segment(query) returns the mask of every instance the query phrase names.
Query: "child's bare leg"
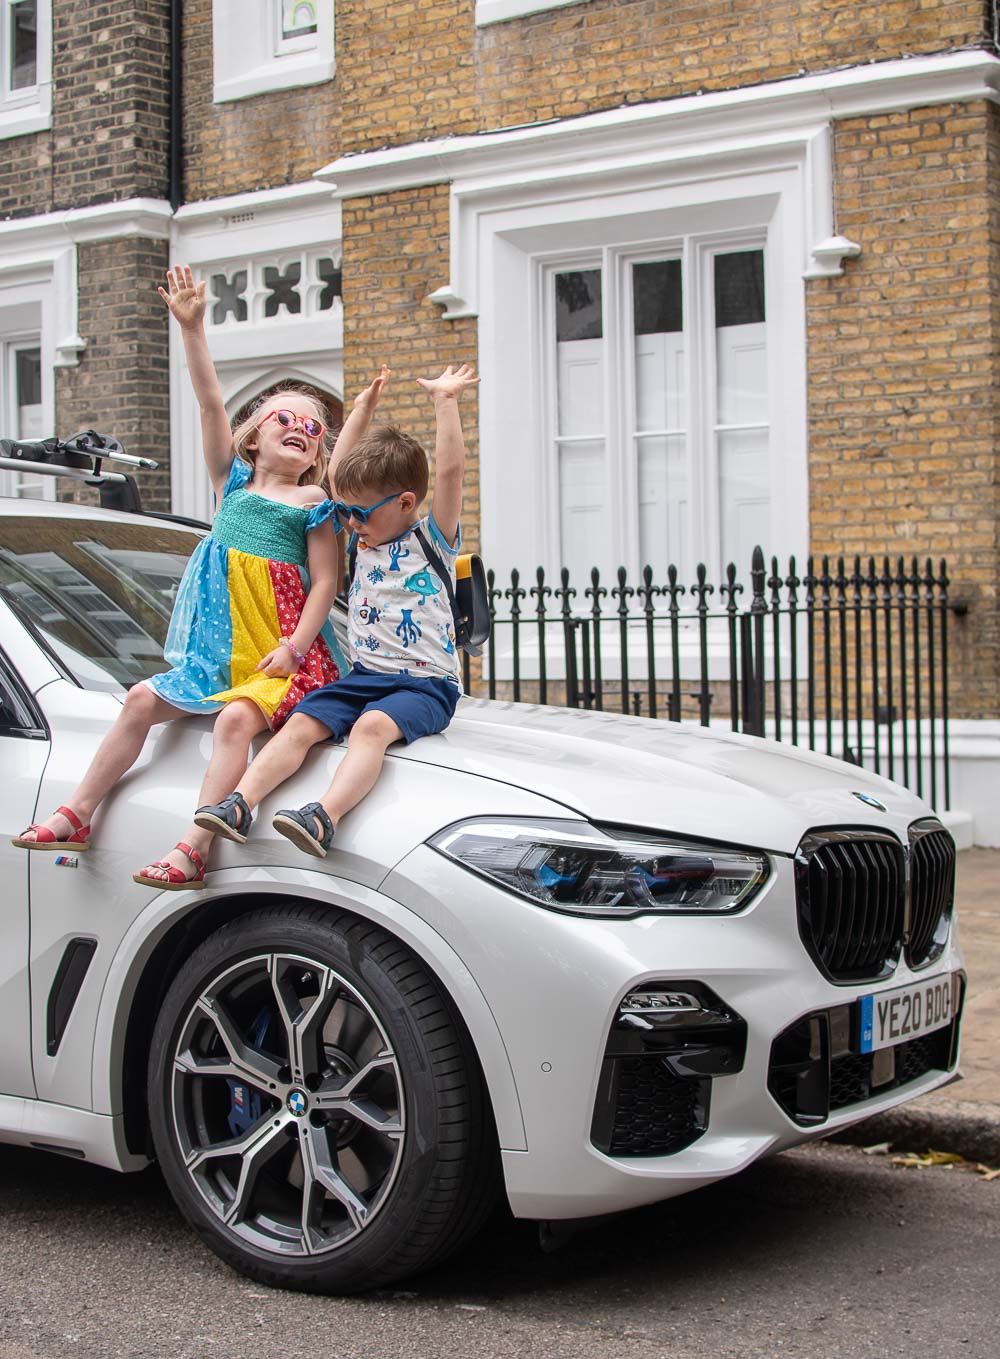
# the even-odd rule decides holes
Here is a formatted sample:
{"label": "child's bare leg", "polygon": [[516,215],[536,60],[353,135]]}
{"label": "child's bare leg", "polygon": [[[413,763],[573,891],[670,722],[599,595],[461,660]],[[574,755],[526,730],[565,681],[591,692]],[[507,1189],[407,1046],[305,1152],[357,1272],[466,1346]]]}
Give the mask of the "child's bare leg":
{"label": "child's bare leg", "polygon": [[264,748],[251,764],[244,777],[239,780],[236,788],[252,810],[272,791],[299,769],[313,746],[329,739],[330,731],[324,724],[304,713],[293,713],[283,728]]}
{"label": "child's bare leg", "polygon": [[[101,743],[83,779],[66,804],[85,824],[89,823],[96,808],[117,782],[136,762],[151,726],[183,716],[178,708],[162,699],[146,684],[138,684],[128,692],[121,712]],[[40,824],[53,831],[58,838],[68,835],[74,828],[61,813],[53,813]],[[34,833],[27,833],[24,838],[35,839]]]}
{"label": "child's bare leg", "polygon": [[402,732],[396,723],[385,713],[375,710],[363,714],[354,725],[349,736],[347,753],[341,762],[328,789],[318,800],[327,812],[335,827],[343,815],[359,803],[372,789],[380,773],[387,747],[395,741],[402,739]]}
{"label": "child's bare leg", "polygon": [[[259,707],[250,699],[238,699],[229,703],[217,716],[213,732],[212,753],[201,787],[197,805],[214,804],[233,791],[242,776],[246,773],[250,744],[254,737],[267,728],[267,721]],[[215,837],[212,831],[200,828],[192,822],[179,838],[206,859]],[[163,861],[180,870],[190,880],[197,870],[193,862],[181,850],[173,849],[163,856]],[[166,871],[149,864],[143,871],[147,877],[167,879]]]}

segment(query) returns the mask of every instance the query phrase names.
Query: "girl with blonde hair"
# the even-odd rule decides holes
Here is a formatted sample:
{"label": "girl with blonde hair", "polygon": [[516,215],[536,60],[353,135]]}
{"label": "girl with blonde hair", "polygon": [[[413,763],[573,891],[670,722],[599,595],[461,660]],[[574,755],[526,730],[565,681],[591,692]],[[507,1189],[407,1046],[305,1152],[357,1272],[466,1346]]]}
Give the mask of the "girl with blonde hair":
{"label": "girl with blonde hair", "polygon": [[[164,647],[169,668],[132,688],[72,798],[41,823],[34,823],[12,843],[30,850],[88,850],[93,812],[139,756],[151,726],[186,715],[217,712],[211,757],[197,804],[215,803],[232,791],[245,770],[252,738],[265,730],[277,730],[305,694],[337,679],[347,669],[328,618],[339,584],[340,561],[333,504],[323,486],[332,446],[327,413],[316,396],[294,385],[282,386],[259,400],[248,417],[232,430],[204,332],[205,282],[195,283],[189,267],[174,267],[158,291],[181,330],[189,374],[200,407],[203,451],[218,507],[210,534],[195,548],[178,591]],[[155,889],[178,890],[204,887],[205,855],[213,837],[192,823],[171,853],[134,874],[136,882]],[[385,377],[362,393],[338,443],[351,443],[353,423],[366,426]]]}

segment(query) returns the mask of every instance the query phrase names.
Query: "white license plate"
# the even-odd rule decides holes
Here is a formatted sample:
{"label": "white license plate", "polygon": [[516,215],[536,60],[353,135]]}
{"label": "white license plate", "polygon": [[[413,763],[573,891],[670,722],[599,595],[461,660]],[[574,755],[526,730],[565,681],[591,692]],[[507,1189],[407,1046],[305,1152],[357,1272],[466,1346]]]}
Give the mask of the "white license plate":
{"label": "white license plate", "polygon": [[861,998],[861,1028],[860,1051],[865,1053],[896,1045],[934,1031],[949,1024],[954,1016],[960,997],[960,980],[958,974],[945,974],[889,991],[870,994]]}

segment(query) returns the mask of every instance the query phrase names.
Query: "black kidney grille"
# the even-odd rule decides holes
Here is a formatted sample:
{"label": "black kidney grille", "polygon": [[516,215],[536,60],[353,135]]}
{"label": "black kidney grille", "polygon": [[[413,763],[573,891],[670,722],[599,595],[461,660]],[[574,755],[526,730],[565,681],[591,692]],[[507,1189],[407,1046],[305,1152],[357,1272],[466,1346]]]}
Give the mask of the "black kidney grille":
{"label": "black kidney grille", "polygon": [[904,890],[904,861],[902,847],[892,838],[822,832],[805,841],[797,866],[797,899],[800,936],[816,962],[832,980],[847,982],[877,979],[889,973],[898,960],[903,924]]}
{"label": "black kidney grille", "polygon": [[914,834],[911,844],[910,917],[909,936],[905,951],[907,963],[914,968],[922,967],[938,956],[943,948],[953,903],[955,872],[955,844],[949,833],[941,827],[922,834]]}

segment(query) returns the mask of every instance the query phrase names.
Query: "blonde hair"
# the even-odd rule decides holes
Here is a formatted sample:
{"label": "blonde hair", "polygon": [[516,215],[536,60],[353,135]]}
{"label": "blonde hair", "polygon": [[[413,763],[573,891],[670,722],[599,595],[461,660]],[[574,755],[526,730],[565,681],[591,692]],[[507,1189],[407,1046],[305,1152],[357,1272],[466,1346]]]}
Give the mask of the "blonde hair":
{"label": "blonde hair", "polygon": [[254,399],[241,421],[237,412],[238,423],[234,425],[232,449],[235,456],[254,467],[258,448],[248,446],[250,439],[257,434],[260,413],[264,406],[285,395],[304,396],[315,405],[317,417],[327,427],[319,442],[314,462],[299,476],[298,485],[324,485],[329,460],[337,433],[330,428],[332,416],[321,394],[315,389],[303,383],[286,382],[269,389]]}
{"label": "blonde hair", "polygon": [[341,460],[336,469],[336,491],[338,495],[356,495],[370,489],[388,494],[396,490],[410,490],[415,493],[418,506],[427,494],[429,475],[427,455],[417,440],[394,426],[386,424],[372,427]]}

